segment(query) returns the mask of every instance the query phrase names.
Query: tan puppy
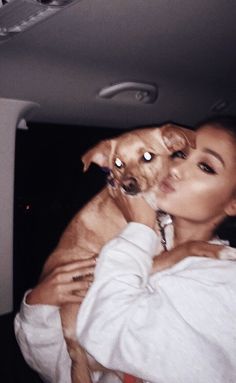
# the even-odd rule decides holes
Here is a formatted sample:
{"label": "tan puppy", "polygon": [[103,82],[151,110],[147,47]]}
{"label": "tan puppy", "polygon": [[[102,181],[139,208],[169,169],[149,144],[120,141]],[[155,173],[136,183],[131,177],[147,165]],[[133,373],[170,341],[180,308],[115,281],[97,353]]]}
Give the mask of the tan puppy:
{"label": "tan puppy", "polygon": [[[89,167],[91,162],[95,163],[109,171],[109,182],[111,186],[114,181],[126,192],[133,195],[141,193],[155,210],[159,206],[155,193],[157,189],[158,182],[168,174],[168,158],[172,152],[195,146],[195,133],[174,124],[168,124],[158,128],[152,128],[138,129],[110,140],[103,141],[86,153],[82,158],[85,172]],[[111,197],[112,188],[105,188],[77,213],[63,234],[58,245],[46,262],[43,270],[42,277],[58,266],[77,260],[90,258],[99,253],[102,246],[121,231],[127,223]],[[72,381],[82,383],[90,382],[90,377],[86,362],[86,357],[76,341],[75,332],[75,320],[79,305],[69,304],[62,307],[61,316],[64,335],[67,343],[68,350],[72,360]]]}

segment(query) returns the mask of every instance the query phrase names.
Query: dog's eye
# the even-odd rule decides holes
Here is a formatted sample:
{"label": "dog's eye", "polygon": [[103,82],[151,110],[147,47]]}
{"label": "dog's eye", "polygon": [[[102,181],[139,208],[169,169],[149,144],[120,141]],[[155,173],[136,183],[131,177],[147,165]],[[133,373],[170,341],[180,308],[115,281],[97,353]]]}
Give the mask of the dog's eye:
{"label": "dog's eye", "polygon": [[144,162],[148,162],[152,161],[155,155],[154,154],[147,151],[147,152],[144,153],[142,157],[142,159]]}
{"label": "dog's eye", "polygon": [[114,162],[114,165],[118,168],[120,169],[124,167],[124,163],[117,157]]}
{"label": "dog's eye", "polygon": [[183,151],[180,150],[173,152],[170,157],[173,159],[185,159],[187,158],[187,154]]}

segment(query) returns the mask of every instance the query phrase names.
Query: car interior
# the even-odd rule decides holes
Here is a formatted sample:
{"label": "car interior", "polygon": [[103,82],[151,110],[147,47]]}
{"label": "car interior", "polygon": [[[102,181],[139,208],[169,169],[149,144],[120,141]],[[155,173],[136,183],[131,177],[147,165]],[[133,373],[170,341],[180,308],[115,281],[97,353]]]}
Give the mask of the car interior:
{"label": "car interior", "polygon": [[[170,122],[191,128],[204,118],[216,115],[236,115],[236,109],[236,3],[232,0],[61,0],[1,0],[0,5],[0,193],[0,326],[1,332],[4,382],[41,382],[39,376],[27,366],[21,354],[14,337],[13,320],[25,292],[36,284],[44,262],[57,243],[64,229],[76,212],[105,185],[105,176],[95,165],[84,174],[81,157],[84,152],[99,141],[139,127],[157,126]],[[232,231],[232,245],[236,241]]]}

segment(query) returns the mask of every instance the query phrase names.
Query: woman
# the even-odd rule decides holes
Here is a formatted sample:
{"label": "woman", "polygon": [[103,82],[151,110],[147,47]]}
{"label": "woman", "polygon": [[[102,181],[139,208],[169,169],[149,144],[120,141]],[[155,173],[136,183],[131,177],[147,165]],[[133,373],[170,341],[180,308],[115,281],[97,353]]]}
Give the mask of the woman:
{"label": "woman", "polygon": [[[232,383],[236,381],[236,263],[200,257],[189,257],[167,270],[151,275],[152,259],[160,239],[153,230],[155,223],[155,214],[141,198],[127,197],[117,188],[116,196],[118,204],[130,223],[120,235],[104,247],[99,258],[94,282],[83,303],[78,317],[77,330],[78,340],[95,359],[107,368],[126,372],[150,382],[176,383],[197,382]],[[191,150],[189,154],[181,152],[174,153],[169,176],[160,184],[159,207],[172,215],[175,229],[174,238],[174,247],[190,240],[199,241],[213,241],[216,228],[229,216],[236,215],[236,124],[232,127],[232,120],[222,119],[205,122],[197,131],[196,150]]]}
{"label": "woman", "polygon": [[[103,249],[96,271],[96,279],[89,291],[78,316],[77,331],[79,340],[96,360],[109,368],[134,374],[149,382],[206,382],[235,381],[235,330],[233,317],[236,312],[234,300],[235,285],[232,281],[236,270],[236,263],[211,259],[191,257],[166,270],[150,275],[153,255],[160,239],[152,229],[155,222],[155,214],[141,198],[135,197],[128,198],[117,190],[117,202],[130,222],[122,234]],[[160,187],[160,208],[172,215],[175,228],[174,244],[175,248],[168,253],[170,257],[176,251],[181,255],[180,259],[187,255],[199,255],[194,241],[204,241],[211,240],[215,229],[226,216],[235,214],[236,206],[235,198],[236,182],[234,177],[236,165],[235,155],[236,139],[224,128],[225,122],[212,122],[203,125],[197,135],[197,149],[188,154],[177,152],[172,157],[170,174]],[[81,302],[91,281],[82,281],[72,282],[73,275],[81,274],[86,275],[94,270],[94,260],[83,263],[75,263],[56,270],[30,292],[25,299],[15,321],[16,335],[24,356],[30,365],[40,373],[47,382],[70,382],[70,363],[62,333],[58,306],[66,302]],[[167,248],[171,246],[172,238],[166,229]],[[226,326],[222,325],[223,319],[218,315],[223,315]],[[72,293],[76,290],[80,291],[79,296]],[[189,247],[182,244],[189,240]],[[158,263],[153,266],[158,270]],[[184,248],[186,254],[182,254]]]}

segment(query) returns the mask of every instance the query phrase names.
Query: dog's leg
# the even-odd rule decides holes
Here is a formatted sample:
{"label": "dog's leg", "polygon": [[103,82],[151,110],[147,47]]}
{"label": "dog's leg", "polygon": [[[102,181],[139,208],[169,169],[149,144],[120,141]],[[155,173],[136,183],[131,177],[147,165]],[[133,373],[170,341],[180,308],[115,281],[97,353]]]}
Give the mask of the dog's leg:
{"label": "dog's leg", "polygon": [[90,375],[89,366],[86,354],[82,347],[81,347],[76,339],[75,328],[76,319],[79,307],[79,304],[67,304],[62,306],[60,314],[64,336],[67,346],[68,352],[70,356],[72,362],[71,371],[71,375],[72,383],[92,383]]}
{"label": "dog's leg", "polygon": [[71,377],[72,383],[92,383],[91,377],[90,376],[90,372],[87,357],[85,352],[79,344],[77,343],[70,347],[70,356],[72,361],[71,370]]}

